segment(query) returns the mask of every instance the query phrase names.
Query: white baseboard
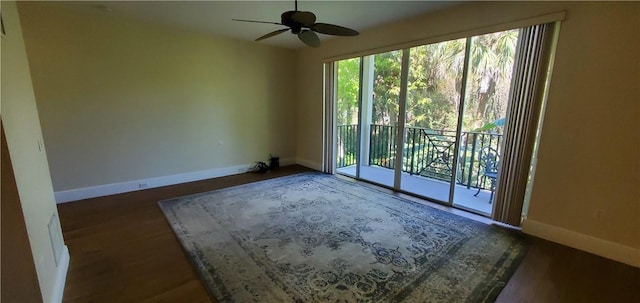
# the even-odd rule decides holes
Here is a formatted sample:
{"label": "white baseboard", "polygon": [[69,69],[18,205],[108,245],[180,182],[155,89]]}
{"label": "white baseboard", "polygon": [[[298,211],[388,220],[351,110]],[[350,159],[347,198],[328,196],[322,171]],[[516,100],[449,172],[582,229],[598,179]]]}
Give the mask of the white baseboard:
{"label": "white baseboard", "polygon": [[633,248],[628,246],[583,234],[572,231],[533,220],[525,219],[522,225],[522,229],[524,233],[548,240],[591,253],[636,267],[640,267],[640,249]]}
{"label": "white baseboard", "polygon": [[322,164],[308,160],[304,159],[297,158],[295,162],[300,165],[313,169],[318,171],[322,171]]}
{"label": "white baseboard", "polygon": [[52,302],[58,303],[62,302],[64,290],[66,282],[66,278],[69,266],[70,258],[68,247],[65,245],[62,250],[62,254],[60,257],[59,263],[57,267],[56,278],[52,295]]}
{"label": "white baseboard", "polygon": [[[75,189],[55,192],[55,197],[56,203],[61,203],[74,201],[111,195],[153,188],[185,183],[226,176],[244,173],[248,171],[254,164],[241,165],[205,170],[173,175],[136,180]],[[281,166],[291,165],[296,163],[295,159],[288,158],[284,158],[279,161]]]}

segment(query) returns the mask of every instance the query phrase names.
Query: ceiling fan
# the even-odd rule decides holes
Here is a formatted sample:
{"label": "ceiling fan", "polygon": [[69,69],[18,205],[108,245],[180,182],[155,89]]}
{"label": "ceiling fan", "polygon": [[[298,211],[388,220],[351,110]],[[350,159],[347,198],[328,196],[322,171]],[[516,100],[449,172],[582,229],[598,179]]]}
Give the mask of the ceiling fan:
{"label": "ceiling fan", "polygon": [[352,29],[336,25],[324,23],[316,23],[316,16],[312,12],[304,11],[298,11],[297,4],[297,0],[295,0],[295,11],[287,11],[281,14],[281,23],[273,22],[237,19],[231,19],[234,21],[273,24],[287,26],[287,28],[277,30],[264,35],[256,39],[255,41],[263,40],[277,35],[287,31],[291,30],[291,33],[296,34],[301,41],[307,45],[313,47],[320,47],[320,40],[315,32],[329,35],[344,36],[355,36],[359,34],[359,32]]}

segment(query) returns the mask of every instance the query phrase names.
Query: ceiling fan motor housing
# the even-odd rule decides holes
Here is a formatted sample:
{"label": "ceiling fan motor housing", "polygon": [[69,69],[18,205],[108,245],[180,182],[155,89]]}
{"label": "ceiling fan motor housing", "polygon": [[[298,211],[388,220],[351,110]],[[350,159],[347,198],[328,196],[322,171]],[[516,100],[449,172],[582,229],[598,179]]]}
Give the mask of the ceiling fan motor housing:
{"label": "ceiling fan motor housing", "polygon": [[281,14],[281,23],[286,26],[290,27],[293,34],[297,34],[301,32],[303,25],[293,20],[292,16],[298,11],[288,11]]}

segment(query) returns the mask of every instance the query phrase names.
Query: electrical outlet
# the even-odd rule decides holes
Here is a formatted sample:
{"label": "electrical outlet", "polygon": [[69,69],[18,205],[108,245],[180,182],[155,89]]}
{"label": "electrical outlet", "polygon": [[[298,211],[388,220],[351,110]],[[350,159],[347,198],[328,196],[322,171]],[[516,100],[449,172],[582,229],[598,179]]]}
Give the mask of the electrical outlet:
{"label": "electrical outlet", "polygon": [[142,182],[138,184],[139,189],[149,188],[147,187],[149,187],[149,183],[147,182]]}

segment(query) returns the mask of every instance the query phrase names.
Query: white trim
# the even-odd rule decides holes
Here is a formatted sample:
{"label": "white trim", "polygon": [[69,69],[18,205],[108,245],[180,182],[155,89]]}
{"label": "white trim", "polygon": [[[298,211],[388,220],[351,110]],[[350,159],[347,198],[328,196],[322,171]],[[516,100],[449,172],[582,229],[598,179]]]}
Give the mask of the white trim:
{"label": "white trim", "polygon": [[70,259],[69,251],[67,246],[65,245],[62,250],[62,253],[60,257],[59,263],[57,267],[56,278],[52,295],[52,302],[58,303],[62,303],[63,296]]}
{"label": "white trim", "polygon": [[304,159],[301,159],[297,158],[296,161],[297,164],[319,171],[322,171],[322,165],[323,164],[312,161]]}
{"label": "white trim", "polygon": [[640,267],[640,249],[627,246],[617,243],[587,235],[576,232],[529,219],[525,219],[522,225],[522,229],[524,233],[555,242],[617,261],[636,267]]}
{"label": "white trim", "polygon": [[[86,199],[105,196],[129,192],[185,183],[226,176],[244,173],[248,171],[254,164],[245,164],[241,165],[206,170],[145,179],[87,187],[55,192],[55,197],[56,203],[61,203]],[[284,166],[296,163],[297,161],[291,158],[285,158],[280,160],[280,165]]]}

